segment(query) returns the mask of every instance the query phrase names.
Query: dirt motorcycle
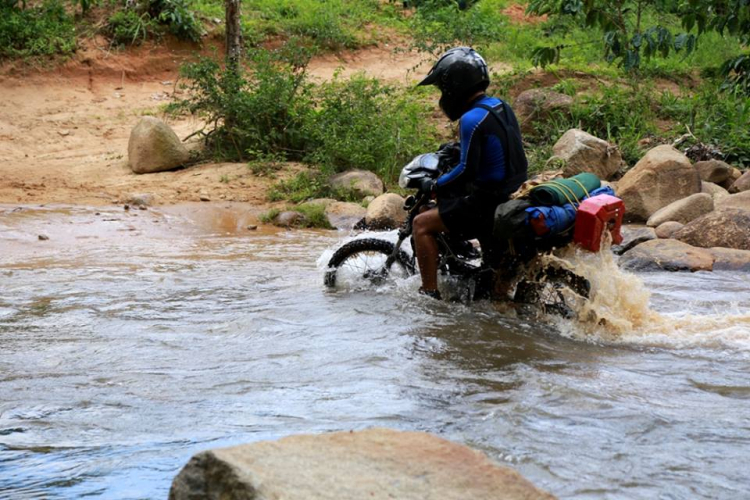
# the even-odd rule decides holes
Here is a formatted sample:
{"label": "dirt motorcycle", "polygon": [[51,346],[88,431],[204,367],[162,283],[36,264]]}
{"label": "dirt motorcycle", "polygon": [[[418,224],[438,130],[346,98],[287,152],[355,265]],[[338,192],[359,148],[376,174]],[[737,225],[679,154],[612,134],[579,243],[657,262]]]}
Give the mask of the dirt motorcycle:
{"label": "dirt motorcycle", "polygon": [[[495,242],[484,242],[485,251],[468,241],[457,239],[442,233],[437,235],[439,254],[439,273],[459,284],[460,293],[450,299],[464,301],[494,298],[531,306],[543,312],[570,318],[576,316],[571,302],[580,299],[588,299],[591,288],[587,280],[559,264],[546,261],[543,256],[561,245],[569,244],[573,237],[558,238],[547,241],[526,242],[522,252],[509,252],[508,246]],[[379,238],[354,239],[337,249],[329,260],[324,280],[327,287],[333,288],[355,280],[359,284],[379,286],[390,280],[407,278],[417,272],[412,234],[414,218],[424,209],[433,203],[431,194],[422,191],[423,179],[437,179],[447,168],[448,158],[438,153],[427,153],[417,157],[402,170],[398,184],[405,189],[417,189],[416,193],[406,199],[404,207],[407,216],[395,242]],[[411,243],[411,253],[401,247],[408,238]]]}

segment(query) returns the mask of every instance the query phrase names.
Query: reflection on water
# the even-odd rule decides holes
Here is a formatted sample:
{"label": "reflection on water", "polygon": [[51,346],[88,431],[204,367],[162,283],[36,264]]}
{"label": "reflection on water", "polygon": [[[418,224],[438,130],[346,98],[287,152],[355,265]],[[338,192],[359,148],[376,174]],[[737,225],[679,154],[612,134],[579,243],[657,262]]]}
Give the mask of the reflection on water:
{"label": "reflection on water", "polygon": [[[317,259],[343,236],[325,232],[227,232],[226,217],[219,232],[198,231],[177,213],[149,211],[119,222],[101,220],[125,216],[119,212],[81,210],[69,212],[0,213],[0,414],[0,497],[5,498],[163,498],[176,471],[198,450],[292,434],[381,426],[434,432],[481,449],[562,498],[740,498],[747,493],[746,457],[750,451],[750,376],[748,369],[750,287],[746,276],[723,274],[655,274],[642,276],[657,322],[615,335],[578,325],[543,325],[501,315],[487,302],[467,306],[434,302],[415,295],[415,281],[373,292],[333,293],[324,290]],[[50,241],[35,240],[40,232],[50,233]]]}

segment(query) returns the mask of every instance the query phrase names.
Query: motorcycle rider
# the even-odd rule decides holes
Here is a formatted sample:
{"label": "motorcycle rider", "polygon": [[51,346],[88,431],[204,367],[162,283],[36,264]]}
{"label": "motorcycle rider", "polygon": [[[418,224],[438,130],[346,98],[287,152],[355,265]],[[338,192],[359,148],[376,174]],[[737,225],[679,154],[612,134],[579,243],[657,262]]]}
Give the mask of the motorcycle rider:
{"label": "motorcycle rider", "polygon": [[527,164],[517,120],[510,106],[500,99],[487,96],[485,92],[490,82],[488,66],[479,54],[469,47],[456,47],[442,55],[419,85],[436,85],[442,93],[438,104],[450,121],[459,120],[460,158],[456,166],[436,180],[425,180],[421,190],[437,194],[437,206],[418,215],[413,221],[413,238],[422,281],[421,293],[440,300],[440,294],[437,288],[438,247],[436,237],[440,232],[466,240],[471,239],[487,240],[491,237],[496,206],[507,201],[527,178]]}

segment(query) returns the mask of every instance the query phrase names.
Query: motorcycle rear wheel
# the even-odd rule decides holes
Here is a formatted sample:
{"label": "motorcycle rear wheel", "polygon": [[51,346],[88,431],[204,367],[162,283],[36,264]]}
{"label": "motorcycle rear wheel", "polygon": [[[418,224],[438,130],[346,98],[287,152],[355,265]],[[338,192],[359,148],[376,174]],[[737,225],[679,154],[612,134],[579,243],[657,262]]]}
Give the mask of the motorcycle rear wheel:
{"label": "motorcycle rear wheel", "polygon": [[388,257],[392,255],[394,250],[394,243],[384,240],[372,238],[366,238],[352,241],[344,245],[335,252],[328,263],[328,270],[325,275],[324,282],[327,287],[334,288],[343,284],[379,286],[385,284],[389,279],[407,278],[415,273],[415,266],[413,260],[408,254],[401,250],[397,253],[393,262],[388,265]]}

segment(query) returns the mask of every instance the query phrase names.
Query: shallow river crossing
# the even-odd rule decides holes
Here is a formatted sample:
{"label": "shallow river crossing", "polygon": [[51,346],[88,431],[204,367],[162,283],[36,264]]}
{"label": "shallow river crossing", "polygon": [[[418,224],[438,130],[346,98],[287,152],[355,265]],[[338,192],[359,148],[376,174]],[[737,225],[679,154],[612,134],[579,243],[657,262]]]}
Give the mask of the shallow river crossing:
{"label": "shallow river crossing", "polygon": [[242,217],[230,211],[197,219],[190,209],[124,212],[121,208],[0,208],[0,498],[166,498],[172,477],[198,450],[290,435],[378,426],[431,432],[476,447],[563,499],[750,498],[750,274],[646,274],[636,277],[601,277],[601,287],[618,286],[646,301],[659,321],[643,320],[643,311],[621,313],[640,315],[639,326],[612,332],[570,323],[543,323],[512,318],[487,303],[449,305],[418,297],[414,280],[381,291],[332,293],[323,289],[321,261],[348,235],[337,232],[246,230]]}

